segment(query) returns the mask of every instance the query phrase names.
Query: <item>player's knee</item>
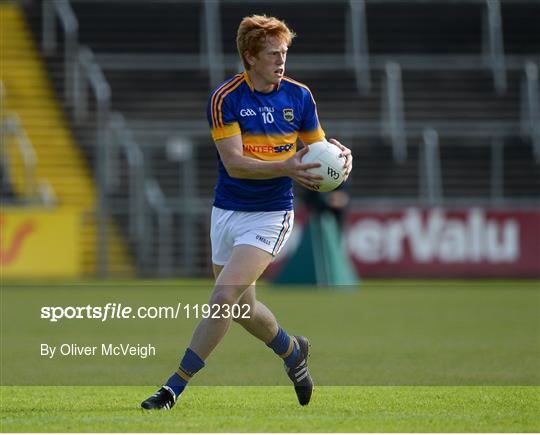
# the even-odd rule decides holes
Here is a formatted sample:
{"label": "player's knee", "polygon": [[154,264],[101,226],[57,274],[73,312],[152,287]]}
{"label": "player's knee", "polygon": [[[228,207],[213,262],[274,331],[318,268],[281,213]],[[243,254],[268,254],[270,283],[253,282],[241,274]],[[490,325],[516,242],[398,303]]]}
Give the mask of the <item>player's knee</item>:
{"label": "player's knee", "polygon": [[210,299],[210,305],[217,304],[221,306],[230,306],[237,302],[238,298],[238,293],[237,289],[232,286],[220,286],[215,288]]}

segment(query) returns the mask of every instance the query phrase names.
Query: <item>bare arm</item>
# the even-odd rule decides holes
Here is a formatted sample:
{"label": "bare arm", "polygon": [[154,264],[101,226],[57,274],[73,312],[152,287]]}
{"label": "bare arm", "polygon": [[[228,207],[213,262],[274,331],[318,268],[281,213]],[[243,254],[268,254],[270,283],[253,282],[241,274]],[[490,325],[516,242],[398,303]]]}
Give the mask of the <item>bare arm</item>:
{"label": "bare arm", "polygon": [[268,179],[285,176],[291,177],[307,187],[313,186],[321,177],[309,174],[307,170],[311,168],[320,167],[319,163],[301,164],[301,157],[307,152],[308,148],[306,147],[288,159],[283,161],[264,161],[245,156],[243,154],[242,140],[240,134],[215,142],[222,161],[229,175],[235,178],[258,179]]}

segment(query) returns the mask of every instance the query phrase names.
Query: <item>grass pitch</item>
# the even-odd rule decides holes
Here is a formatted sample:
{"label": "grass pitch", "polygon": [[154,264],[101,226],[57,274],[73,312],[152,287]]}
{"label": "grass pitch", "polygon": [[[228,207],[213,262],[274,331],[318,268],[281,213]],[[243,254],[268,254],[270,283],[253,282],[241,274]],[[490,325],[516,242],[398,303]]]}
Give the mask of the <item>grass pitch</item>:
{"label": "grass pitch", "polygon": [[171,411],[144,411],[138,408],[139,401],[154,391],[154,387],[2,387],[2,431],[7,432],[540,432],[540,390],[536,387],[317,387],[311,403],[307,408],[298,406],[292,387],[190,387],[179,402]]}
{"label": "grass pitch", "polygon": [[[269,306],[289,333],[309,336],[312,346],[310,367],[317,386],[310,406],[300,408],[279,359],[266,347],[235,324],[171,412],[144,412],[138,407],[171,373],[188,343],[197,319],[96,321],[75,319],[52,323],[40,318],[40,308],[46,305],[81,306],[120,302],[131,306],[206,303],[211,286],[209,281],[98,282],[66,284],[3,283],[0,290],[2,335],[0,405],[1,432],[427,432],[540,432],[540,288],[537,281],[428,281],[391,280],[364,282],[359,290],[343,288],[330,291],[297,288],[277,289],[262,286],[258,290],[259,299]],[[39,350],[40,342],[58,346],[62,343],[97,344],[106,342],[123,343],[153,343],[158,355],[145,359],[133,357],[41,357]]]}

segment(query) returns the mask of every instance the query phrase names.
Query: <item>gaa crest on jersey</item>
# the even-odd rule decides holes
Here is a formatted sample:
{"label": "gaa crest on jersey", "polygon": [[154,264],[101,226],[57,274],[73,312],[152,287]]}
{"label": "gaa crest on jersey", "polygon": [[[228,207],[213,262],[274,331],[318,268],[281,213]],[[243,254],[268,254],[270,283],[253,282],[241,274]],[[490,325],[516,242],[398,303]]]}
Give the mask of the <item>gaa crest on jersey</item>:
{"label": "gaa crest on jersey", "polygon": [[286,108],[284,109],[283,110],[283,115],[285,120],[289,122],[292,122],[294,119],[294,112],[292,108]]}

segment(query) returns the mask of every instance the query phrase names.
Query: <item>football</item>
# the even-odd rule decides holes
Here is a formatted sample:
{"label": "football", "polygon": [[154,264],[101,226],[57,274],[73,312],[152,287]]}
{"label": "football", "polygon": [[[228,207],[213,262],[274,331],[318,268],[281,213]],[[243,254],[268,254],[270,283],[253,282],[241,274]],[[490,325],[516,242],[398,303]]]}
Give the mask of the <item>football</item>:
{"label": "football", "polygon": [[302,157],[302,163],[312,163],[317,162],[321,164],[321,167],[309,169],[308,172],[315,175],[321,175],[324,179],[318,182],[318,186],[317,190],[321,192],[328,192],[334,190],[343,182],[344,176],[344,171],[345,157],[340,157],[341,151],[338,147],[331,143],[326,141],[322,141],[309,144],[309,151]]}

